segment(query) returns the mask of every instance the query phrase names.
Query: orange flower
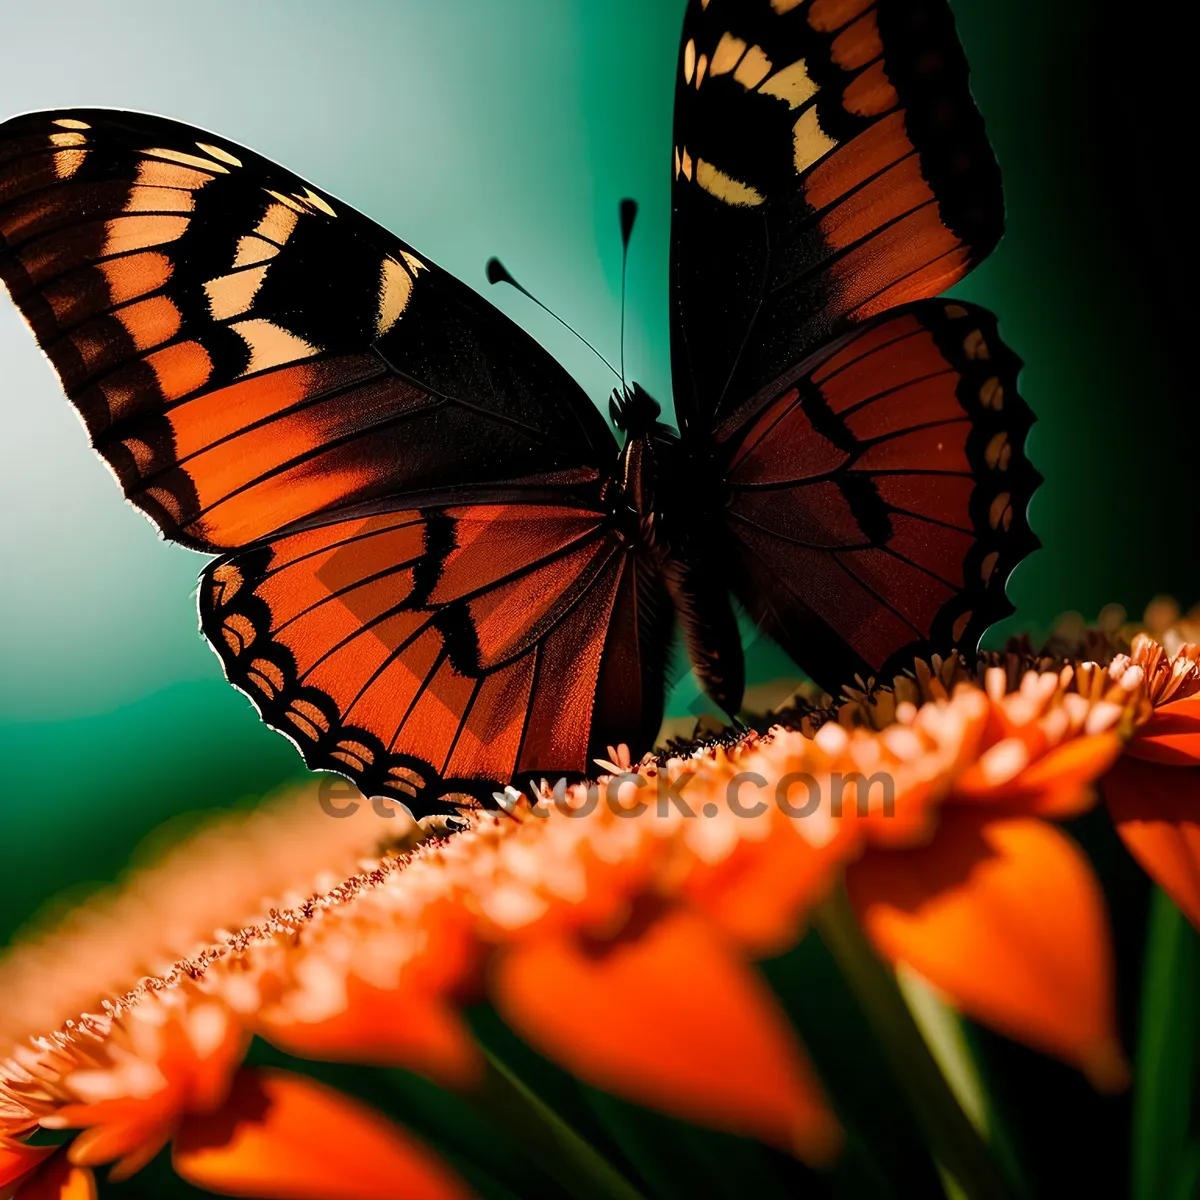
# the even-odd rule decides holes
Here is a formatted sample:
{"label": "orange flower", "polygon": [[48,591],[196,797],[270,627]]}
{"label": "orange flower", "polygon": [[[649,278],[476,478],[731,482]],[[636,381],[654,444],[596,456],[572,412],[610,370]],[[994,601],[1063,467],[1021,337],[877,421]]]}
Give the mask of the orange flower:
{"label": "orange flower", "polygon": [[[15,1139],[35,1126],[82,1131],[59,1157],[80,1169],[111,1162],[118,1177],[137,1169],[170,1140],[179,1173],[208,1189],[286,1196],[290,1167],[316,1181],[307,1195],[376,1195],[378,1165],[405,1156],[433,1195],[454,1195],[459,1185],[393,1125],[300,1077],[240,1070],[246,1040],[255,1033],[298,1056],[409,1067],[469,1097],[490,1070],[461,1016],[465,1003],[488,998],[527,1041],[589,1083],[675,1116],[773,1143],[819,1163],[836,1153],[841,1132],[795,1034],[753,961],[789,949],[843,878],[869,937],[886,960],[910,966],[967,1013],[1081,1066],[1101,1087],[1120,1084],[1125,1070],[1113,1028],[1111,954],[1100,891],[1080,851],[1050,822],[1085,809],[1144,706],[1144,667],[992,668],[977,684],[951,659],[922,668],[891,692],[856,697],[838,716],[632,766],[622,750],[596,783],[505,793],[502,811],[467,813],[462,833],[376,852],[381,823],[332,822],[311,799],[184,846],[116,896],[0,965],[0,977],[25,998],[1,1040],[13,1050],[0,1079],[0,1133]],[[351,1155],[325,1145],[329,1173],[306,1166],[301,1133],[316,1112]],[[98,933],[120,928],[126,940],[89,968],[88,948]],[[14,1142],[21,1169],[44,1169],[33,1148]],[[54,1019],[37,1024],[37,995],[49,996]],[[267,851],[287,827],[287,853]],[[224,901],[200,881],[221,878]],[[141,983],[121,994],[120,973]]]}
{"label": "orange flower", "polygon": [[0,1136],[0,1193],[16,1200],[96,1200],[95,1177],[90,1169],[72,1164],[64,1152],[53,1147],[35,1147]]}
{"label": "orange flower", "polygon": [[[1179,641],[1170,628],[1162,631],[1173,653],[1143,632],[1133,639],[1130,654],[1115,657],[1109,671],[1141,677],[1142,698],[1134,731],[1124,756],[1104,780],[1104,793],[1117,830],[1136,859],[1199,929],[1200,925],[1200,644]],[[1187,632],[1200,634],[1192,622]]]}
{"label": "orange flower", "polygon": [[[721,749],[584,787],[544,789],[536,803],[510,792],[507,812],[473,813],[467,831],[379,862],[333,891],[274,916],[278,929],[249,929],[238,955],[211,962],[206,975],[255,979],[261,988],[254,1028],[295,1054],[405,1064],[453,1086],[469,1089],[481,1074],[482,1064],[457,1012],[464,1000],[488,995],[526,1040],[588,1081],[671,1114],[767,1140],[818,1161],[829,1158],[840,1136],[793,1031],[748,958],[797,938],[804,912],[832,884],[843,833],[828,822],[818,840],[774,809],[748,821],[714,801],[705,819],[689,819],[683,809],[692,774],[707,772],[710,782],[735,775],[733,759]],[[760,918],[749,898],[762,881],[787,880]],[[757,760],[749,742],[737,750],[742,766]],[[819,751],[801,736],[787,734],[811,756]]]}
{"label": "orange flower", "polygon": [[955,720],[962,725],[962,754],[942,781],[935,826],[902,839],[877,819],[865,826],[865,854],[846,872],[850,896],[868,935],[885,960],[914,970],[965,1013],[1031,1045],[1076,1063],[1102,1088],[1120,1087],[1127,1076],[1114,1027],[1112,963],[1108,927],[1100,890],[1081,851],[1046,819],[1075,815],[1094,801],[1094,783],[1121,753],[1119,727],[1129,696],[1116,682],[1100,696],[1079,694],[1077,671],[1067,665],[1058,671],[1023,673],[1013,691],[1002,667],[987,670],[983,688],[962,681],[947,699],[895,706],[896,725],[915,732]]}
{"label": "orange flower", "polygon": [[[0,1034],[9,1053],[0,1066],[0,1194],[25,1199],[84,1200],[95,1195],[92,1168],[111,1163],[109,1178],[126,1179],[172,1141],[178,1174],[213,1191],[291,1200],[381,1200],[394,1194],[397,1175],[406,1179],[406,1194],[457,1200],[468,1193],[428,1151],[380,1115],[299,1075],[240,1069],[251,1033],[245,980],[204,970],[242,944],[230,935],[210,943],[118,996],[105,996],[95,981],[112,982],[118,965],[162,961],[169,936],[196,943],[196,921],[217,914],[213,893],[252,912],[258,873],[305,895],[320,879],[313,854],[323,842],[325,856],[336,862],[377,839],[378,826],[336,831],[311,819],[311,797],[207,831],[59,927],[9,953],[0,969],[16,1000]],[[86,993],[93,1008],[29,1036],[41,980],[49,1013]],[[72,1132],[73,1138],[57,1151],[20,1140],[37,1128]],[[195,889],[203,869],[213,870],[222,888]],[[164,901],[195,900],[191,914],[169,911]],[[280,842],[291,851],[294,874],[289,886]],[[310,845],[296,837],[307,825]],[[139,942],[157,932],[165,940]]]}

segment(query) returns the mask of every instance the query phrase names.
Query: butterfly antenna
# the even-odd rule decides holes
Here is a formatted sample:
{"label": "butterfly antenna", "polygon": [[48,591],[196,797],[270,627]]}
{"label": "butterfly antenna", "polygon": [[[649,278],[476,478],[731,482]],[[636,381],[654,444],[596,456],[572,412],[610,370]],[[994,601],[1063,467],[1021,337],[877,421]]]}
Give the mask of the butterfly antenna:
{"label": "butterfly antenna", "polygon": [[628,253],[631,236],[638,210],[637,202],[629,197],[621,200],[619,209],[622,244],[621,299],[620,354],[622,391],[625,392],[625,346],[624,342],[626,298],[626,280]]}
{"label": "butterfly antenna", "polygon": [[486,275],[490,284],[506,283],[524,295],[552,317],[594,353],[615,376],[622,378],[616,369],[603,354],[582,335],[538,299],[517,281],[498,258],[492,256],[486,264]]}

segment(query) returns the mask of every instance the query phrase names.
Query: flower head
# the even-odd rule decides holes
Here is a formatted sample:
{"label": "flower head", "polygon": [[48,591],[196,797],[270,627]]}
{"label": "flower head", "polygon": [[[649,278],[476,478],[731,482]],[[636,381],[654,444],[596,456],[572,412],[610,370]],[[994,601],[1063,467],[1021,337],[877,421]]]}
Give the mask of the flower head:
{"label": "flower head", "polygon": [[[390,1122],[301,1076],[246,1070],[241,1063],[254,1029],[245,1006],[249,992],[238,971],[213,972],[210,966],[240,952],[248,935],[218,932],[260,910],[264,881],[278,887],[283,897],[308,895],[328,877],[329,864],[353,871],[356,858],[379,841],[379,822],[331,825],[308,795],[287,798],[252,817],[232,817],[211,826],[55,928],[25,941],[0,961],[0,976],[13,998],[0,1033],[8,1054],[0,1063],[0,1190],[15,1186],[17,1197],[49,1196],[77,1200],[94,1195],[93,1167],[108,1166],[110,1179],[126,1179],[172,1141],[177,1170],[201,1186],[283,1198],[301,1194],[287,1180],[286,1164],[307,1163],[303,1195],[383,1200],[400,1168],[432,1197],[464,1197],[462,1187],[430,1154]],[[67,1132],[71,1139],[58,1150],[30,1145],[24,1137],[38,1128]],[[261,1191],[265,1162],[276,1182]],[[172,961],[171,952],[182,945],[188,951]]]}

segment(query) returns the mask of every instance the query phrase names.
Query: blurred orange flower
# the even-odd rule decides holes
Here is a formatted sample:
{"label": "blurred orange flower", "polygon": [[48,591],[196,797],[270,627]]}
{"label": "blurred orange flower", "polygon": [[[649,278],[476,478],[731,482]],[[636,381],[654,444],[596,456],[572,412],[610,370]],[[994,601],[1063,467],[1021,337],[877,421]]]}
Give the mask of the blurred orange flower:
{"label": "blurred orange flower", "polygon": [[[262,877],[305,895],[321,877],[313,855],[322,839],[326,857],[336,862],[378,839],[378,826],[334,831],[310,818],[308,797],[292,802],[206,830],[54,929],[11,950],[0,966],[0,978],[12,991],[0,1035],[9,1055],[0,1065],[0,1194],[22,1200],[85,1200],[96,1195],[92,1168],[110,1164],[109,1178],[123,1180],[143,1167],[170,1141],[178,1175],[212,1191],[293,1200],[382,1200],[393,1195],[398,1172],[406,1179],[407,1194],[438,1200],[458,1200],[468,1192],[432,1154],[384,1117],[300,1075],[240,1068],[253,1026],[237,1003],[247,995],[231,972],[223,988],[205,986],[203,966],[238,943],[236,935],[211,941],[158,975],[143,978],[125,993],[105,996],[96,983],[112,983],[118,965],[161,961],[172,937],[196,945],[198,920],[213,916],[222,896],[227,913],[253,911]],[[41,986],[48,1014],[86,995],[91,1008],[54,1027],[50,1016],[39,1034],[28,1035]],[[21,1139],[38,1127],[74,1134],[61,1148],[33,1146]],[[308,824],[311,845],[298,845],[296,833]],[[194,901],[171,911],[169,902]],[[281,845],[291,852],[289,873]]]}
{"label": "blurred orange flower", "polygon": [[1134,637],[1129,655],[1118,655],[1109,668],[1112,673],[1140,674],[1143,699],[1126,753],[1104,780],[1104,793],[1117,830],[1136,859],[1190,919],[1200,929],[1200,643],[1181,640],[1180,633],[1200,638],[1200,629],[1194,618],[1159,631],[1166,645],[1141,632]]}
{"label": "blurred orange flower", "polygon": [[94,1176],[90,1168],[73,1165],[62,1150],[51,1147],[36,1147],[0,1136],[0,1194],[19,1200],[94,1200],[97,1194]]}
{"label": "blurred orange flower", "polygon": [[[505,791],[499,810],[465,813],[461,833],[429,839],[409,823],[381,849],[379,821],[330,821],[309,791],[281,808],[202,832],[108,897],[0,960],[0,983],[16,1000],[0,1027],[0,1182],[30,1195],[88,1196],[91,1168],[109,1163],[118,1179],[140,1168],[170,1141],[178,1173],[209,1190],[268,1196],[382,1196],[400,1161],[429,1196],[461,1196],[463,1186],[405,1133],[381,1116],[298,1075],[245,1070],[241,1058],[254,1034],[299,1057],[404,1066],[471,1097],[491,1069],[463,1019],[464,1005],[487,998],[526,1041],[586,1082],[675,1116],[771,1143],[820,1164],[837,1154],[842,1132],[796,1034],[754,963],[797,944],[809,921],[843,883],[879,956],[915,971],[963,1012],[1078,1066],[1101,1088],[1120,1087],[1127,1073],[1114,1027],[1112,957],[1101,891],[1080,849],[1053,823],[1093,805],[1102,777],[1123,837],[1184,904],[1199,897],[1190,817],[1142,786],[1137,812],[1120,792],[1129,764],[1197,779],[1199,658],[1186,644],[1171,655],[1145,636],[1105,665],[1006,656],[974,679],[958,659],[922,664],[892,688],[856,693],[835,712],[805,714],[798,724],[633,764],[619,747],[597,782]],[[36,1126],[79,1132],[57,1153],[20,1141]],[[1137,821],[1171,825],[1173,859],[1138,831]]]}
{"label": "blurred orange flower", "polygon": [[1120,755],[1119,726],[1129,696],[1117,685],[1097,698],[1070,689],[1078,682],[1075,669],[1067,665],[1058,671],[1024,673],[1010,692],[1003,668],[987,670],[983,688],[960,682],[947,701],[931,700],[915,710],[902,702],[895,717],[902,728],[957,717],[965,726],[962,768],[945,780],[935,830],[902,843],[869,827],[865,854],[848,869],[848,891],[867,933],[886,960],[910,967],[965,1013],[1031,1045],[1077,1064],[1102,1088],[1122,1086],[1126,1073],[1115,1031],[1111,948],[1101,891],[1081,850],[1049,821],[1079,813],[1095,800],[1094,784]]}

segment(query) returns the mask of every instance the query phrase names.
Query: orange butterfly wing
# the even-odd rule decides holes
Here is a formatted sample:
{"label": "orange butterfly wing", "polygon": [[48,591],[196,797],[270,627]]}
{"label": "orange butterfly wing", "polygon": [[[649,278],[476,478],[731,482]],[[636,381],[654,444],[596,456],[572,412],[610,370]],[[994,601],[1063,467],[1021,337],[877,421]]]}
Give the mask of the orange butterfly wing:
{"label": "orange butterfly wing", "polygon": [[676,86],[672,240],[672,358],[677,414],[684,433],[699,433],[754,398],[832,338],[896,305],[936,295],[961,278],[993,249],[1004,227],[999,170],[969,91],[967,66],[946,0],[748,0],[732,4],[692,0],[685,19]]}
{"label": "orange butterfly wing", "polygon": [[520,776],[583,771],[611,740],[652,738],[661,715],[661,695],[641,693],[635,629],[640,563],[601,511],[559,504],[502,501],[375,508],[370,513],[336,514],[222,558],[204,572],[200,594],[201,623],[234,683],[251,697],[266,722],[293,738],[310,766],[347,773],[367,794],[394,795],[420,812],[447,810]]}
{"label": "orange butterfly wing", "polygon": [[1022,451],[1033,417],[1016,389],[1019,360],[1000,340],[993,316],[976,306],[950,301],[928,301],[895,310],[814,356],[778,394],[750,415],[730,419],[717,435],[726,450],[729,487],[728,526],[744,568],[733,589],[769,632],[818,679],[836,688],[857,673],[864,678],[908,667],[925,646],[974,645],[990,623],[1012,611],[1003,588],[1010,571],[1038,544],[1025,518],[1029,500],[1040,479]]}
{"label": "orange butterfly wing", "polygon": [[59,374],[93,441],[130,498],[170,538],[200,550],[241,546],[329,508],[411,489],[496,479],[595,480],[616,453],[606,422],[568,374],[526,334],[469,289],[356,211],[251,151],[176,121],[117,111],[73,110],[20,116],[0,126],[0,275]]}
{"label": "orange butterfly wing", "polygon": [[521,772],[585,771],[590,755],[616,740],[650,741],[661,717],[662,649],[669,640],[670,613],[650,565],[624,542],[599,494],[617,453],[608,425],[577,385],[532,339],[466,287],[352,209],[243,147],[173,121],[123,112],[72,110],[27,115],[0,125],[0,273],[126,495],[170,538],[200,550],[233,549],[203,573],[201,622],[234,682],[251,696],[267,722],[296,741],[310,765],[341,771],[369,792],[396,796],[422,814],[504,785]]}

